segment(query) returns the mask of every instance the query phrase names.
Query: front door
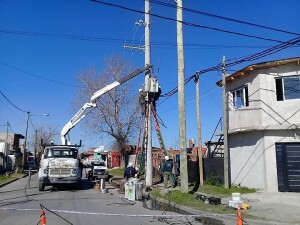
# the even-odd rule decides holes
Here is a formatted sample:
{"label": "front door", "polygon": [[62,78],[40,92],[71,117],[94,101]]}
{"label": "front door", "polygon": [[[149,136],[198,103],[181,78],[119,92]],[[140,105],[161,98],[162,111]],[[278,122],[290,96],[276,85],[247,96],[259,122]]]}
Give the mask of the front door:
{"label": "front door", "polygon": [[288,191],[291,192],[300,192],[300,143],[276,143],[276,150],[277,168],[278,186],[278,190],[284,192]]}

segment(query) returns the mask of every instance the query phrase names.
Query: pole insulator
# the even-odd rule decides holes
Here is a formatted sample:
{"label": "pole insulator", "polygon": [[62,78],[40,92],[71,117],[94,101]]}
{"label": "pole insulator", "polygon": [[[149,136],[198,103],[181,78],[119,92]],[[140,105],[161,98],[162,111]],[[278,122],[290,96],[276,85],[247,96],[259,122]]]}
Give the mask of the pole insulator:
{"label": "pole insulator", "polygon": [[41,212],[40,221],[40,225],[46,225],[46,219],[45,212],[42,208]]}

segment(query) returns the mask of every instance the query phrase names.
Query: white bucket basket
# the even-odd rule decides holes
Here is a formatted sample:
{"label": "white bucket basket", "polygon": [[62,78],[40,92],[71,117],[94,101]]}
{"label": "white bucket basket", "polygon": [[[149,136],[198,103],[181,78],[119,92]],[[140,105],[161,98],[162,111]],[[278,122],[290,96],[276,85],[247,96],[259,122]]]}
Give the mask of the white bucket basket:
{"label": "white bucket basket", "polygon": [[240,201],[241,199],[241,193],[232,193],[232,200],[235,201]]}

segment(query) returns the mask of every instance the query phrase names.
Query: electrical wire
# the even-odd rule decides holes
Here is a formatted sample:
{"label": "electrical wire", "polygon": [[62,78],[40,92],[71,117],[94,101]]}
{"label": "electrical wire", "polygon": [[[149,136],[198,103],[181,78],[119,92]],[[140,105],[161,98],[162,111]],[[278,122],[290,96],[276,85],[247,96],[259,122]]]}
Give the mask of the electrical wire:
{"label": "electrical wire", "polygon": [[4,65],[13,69],[29,75],[37,77],[41,79],[42,79],[52,82],[61,84],[74,87],[79,87],[79,86],[71,84],[70,84],[63,82],[47,78],[40,75],[35,74],[24,70],[17,67],[11,65],[5,62],[1,61],[0,60],[0,64]]}
{"label": "electrical wire", "polygon": [[290,34],[299,36],[300,34],[298,33],[288,31],[280,29],[262,25],[244,21],[231,18],[217,15],[201,11],[188,8],[184,7],[180,7],[173,4],[163,2],[156,0],[150,0],[150,2],[156,4],[173,8],[180,8],[184,11],[190,12],[196,14],[198,14],[214,18],[225,20],[232,22],[257,27],[270,30],[288,34]]}
{"label": "electrical wire", "polygon": [[[130,43],[139,45],[143,45],[145,43],[142,41],[136,41],[136,40],[133,42],[129,40],[106,38],[105,38],[86,36],[79,36],[67,34],[58,34],[46,33],[27,31],[5,30],[0,30],[0,33],[30,36],[48,38],[54,38],[67,39],[84,41],[105,42],[112,42],[121,44],[126,43]],[[209,49],[213,49],[236,48],[267,48],[272,46],[262,45],[216,45],[204,44],[190,43],[186,43],[182,45],[187,48],[192,48]],[[161,48],[173,47],[177,47],[178,45],[177,43],[167,42],[160,42],[152,41],[151,44],[152,47]]]}
{"label": "electrical wire", "polygon": [[12,106],[20,111],[27,113],[29,112],[27,111],[26,111],[18,107],[4,95],[2,91],[0,89],[0,93]]}
{"label": "electrical wire", "polygon": [[[292,39],[288,41],[277,45],[271,48],[265,50],[245,57],[230,63],[226,64],[226,68],[229,68],[236,65],[247,62],[256,60],[270,55],[287,48],[295,45],[299,43],[300,41],[300,37],[298,37]],[[222,65],[218,63],[218,65],[199,71],[197,71],[197,75],[198,73],[199,75],[210,72],[215,71],[219,71],[222,69]],[[170,91],[160,96],[162,97],[166,97],[168,98],[178,92],[178,86],[176,87]],[[187,78],[186,78],[184,83],[185,85],[193,79],[196,75],[196,74],[193,74],[193,75]],[[231,61],[233,60],[229,60],[227,61]]]}
{"label": "electrical wire", "polygon": [[269,38],[266,38],[254,35],[246,34],[238,32],[227,30],[222,29],[214,27],[206,26],[193,23],[184,21],[179,21],[179,20],[164,16],[152,13],[146,13],[143,11],[138,10],[115,4],[101,1],[99,0],[89,0],[91,1],[100,4],[114,7],[123,9],[128,11],[132,11],[134,12],[147,14],[152,16],[155,17],[167,20],[172,21],[180,22],[185,25],[199,28],[208,29],[225,33],[227,33],[242,36],[246,37],[259,39],[262,40],[275,42],[282,43],[284,42],[282,41]]}

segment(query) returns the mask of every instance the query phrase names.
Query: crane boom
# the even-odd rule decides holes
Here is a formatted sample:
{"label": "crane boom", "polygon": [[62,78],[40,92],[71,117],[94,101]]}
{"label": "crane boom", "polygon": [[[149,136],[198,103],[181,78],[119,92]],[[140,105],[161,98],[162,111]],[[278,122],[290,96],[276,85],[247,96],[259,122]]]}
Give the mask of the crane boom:
{"label": "crane boom", "polygon": [[77,124],[85,117],[87,109],[91,109],[96,107],[96,101],[99,97],[118,86],[122,84],[149,69],[153,66],[151,65],[146,65],[145,67],[137,69],[119,80],[120,81],[114,81],[114,82],[95,92],[92,96],[90,100],[90,102],[85,103],[66,125],[62,128],[61,134],[61,138],[62,144],[66,144],[67,140],[66,137],[67,135],[73,127]]}

